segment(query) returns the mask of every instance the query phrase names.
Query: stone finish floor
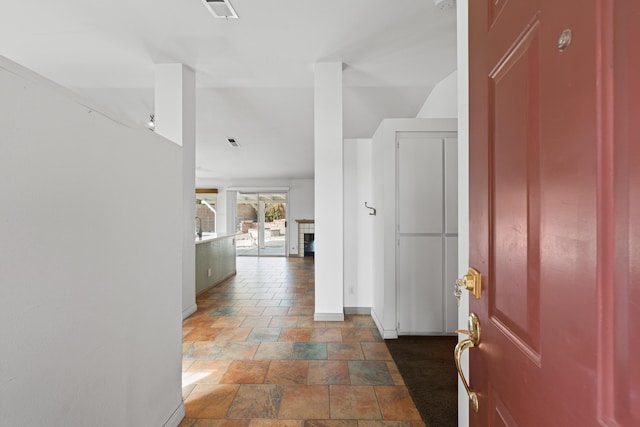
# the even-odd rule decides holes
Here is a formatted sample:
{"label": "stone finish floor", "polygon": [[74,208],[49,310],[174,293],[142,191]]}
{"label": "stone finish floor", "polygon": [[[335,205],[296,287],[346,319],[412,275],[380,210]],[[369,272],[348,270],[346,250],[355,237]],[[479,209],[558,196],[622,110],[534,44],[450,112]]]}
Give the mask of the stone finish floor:
{"label": "stone finish floor", "polygon": [[407,427],[425,427],[396,367],[370,316],[348,314],[343,322],[314,322],[314,262],[312,258],[241,258],[237,260],[237,275],[197,297],[198,311],[183,322],[183,395],[185,400],[186,416],[181,427]]}

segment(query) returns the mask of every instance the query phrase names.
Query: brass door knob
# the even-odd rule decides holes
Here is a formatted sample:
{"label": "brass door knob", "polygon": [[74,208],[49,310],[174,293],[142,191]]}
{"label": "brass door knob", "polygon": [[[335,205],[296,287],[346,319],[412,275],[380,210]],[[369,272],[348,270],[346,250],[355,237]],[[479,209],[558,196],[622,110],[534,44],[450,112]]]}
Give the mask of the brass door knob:
{"label": "brass door knob", "polygon": [[469,317],[469,330],[458,330],[455,332],[459,333],[468,334],[469,338],[461,341],[457,344],[454,350],[454,357],[458,373],[469,397],[470,405],[474,412],[478,412],[479,405],[477,393],[471,390],[462,370],[460,363],[461,356],[464,351],[470,348],[476,347],[480,341],[480,325],[478,317],[475,313],[471,313]]}

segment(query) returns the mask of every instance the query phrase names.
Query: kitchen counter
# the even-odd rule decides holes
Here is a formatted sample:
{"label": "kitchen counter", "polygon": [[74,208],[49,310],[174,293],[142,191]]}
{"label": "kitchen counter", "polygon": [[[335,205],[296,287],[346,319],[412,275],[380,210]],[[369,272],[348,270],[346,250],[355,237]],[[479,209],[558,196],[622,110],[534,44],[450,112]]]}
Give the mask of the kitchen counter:
{"label": "kitchen counter", "polygon": [[195,243],[196,245],[208,242],[213,240],[231,237],[236,236],[236,233],[213,233],[205,232],[202,237],[195,236]]}

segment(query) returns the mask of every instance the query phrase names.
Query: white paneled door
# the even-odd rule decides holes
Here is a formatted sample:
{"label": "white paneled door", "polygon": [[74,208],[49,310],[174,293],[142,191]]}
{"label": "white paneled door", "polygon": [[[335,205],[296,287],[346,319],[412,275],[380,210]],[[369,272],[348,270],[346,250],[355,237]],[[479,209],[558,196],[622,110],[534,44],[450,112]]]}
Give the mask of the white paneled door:
{"label": "white paneled door", "polygon": [[452,294],[457,267],[457,139],[445,134],[415,133],[399,133],[397,141],[398,158],[397,177],[398,193],[397,232],[398,247],[397,256],[397,330],[400,335],[417,334],[426,335],[453,332],[457,324],[457,307]]}

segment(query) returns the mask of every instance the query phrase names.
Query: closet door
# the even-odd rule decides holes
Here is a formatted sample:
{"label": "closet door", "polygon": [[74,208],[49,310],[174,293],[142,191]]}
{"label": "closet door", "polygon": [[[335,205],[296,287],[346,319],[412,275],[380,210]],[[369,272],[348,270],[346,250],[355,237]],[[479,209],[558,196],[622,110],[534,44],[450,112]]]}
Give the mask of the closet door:
{"label": "closet door", "polygon": [[457,322],[455,301],[450,298],[451,293],[446,284],[456,274],[457,222],[457,202],[456,139],[438,135],[432,136],[427,134],[409,135],[401,134],[397,140],[398,159],[397,172],[397,216],[398,220],[397,231],[398,248],[396,265],[397,277],[397,322],[398,334],[440,334],[454,329]]}

